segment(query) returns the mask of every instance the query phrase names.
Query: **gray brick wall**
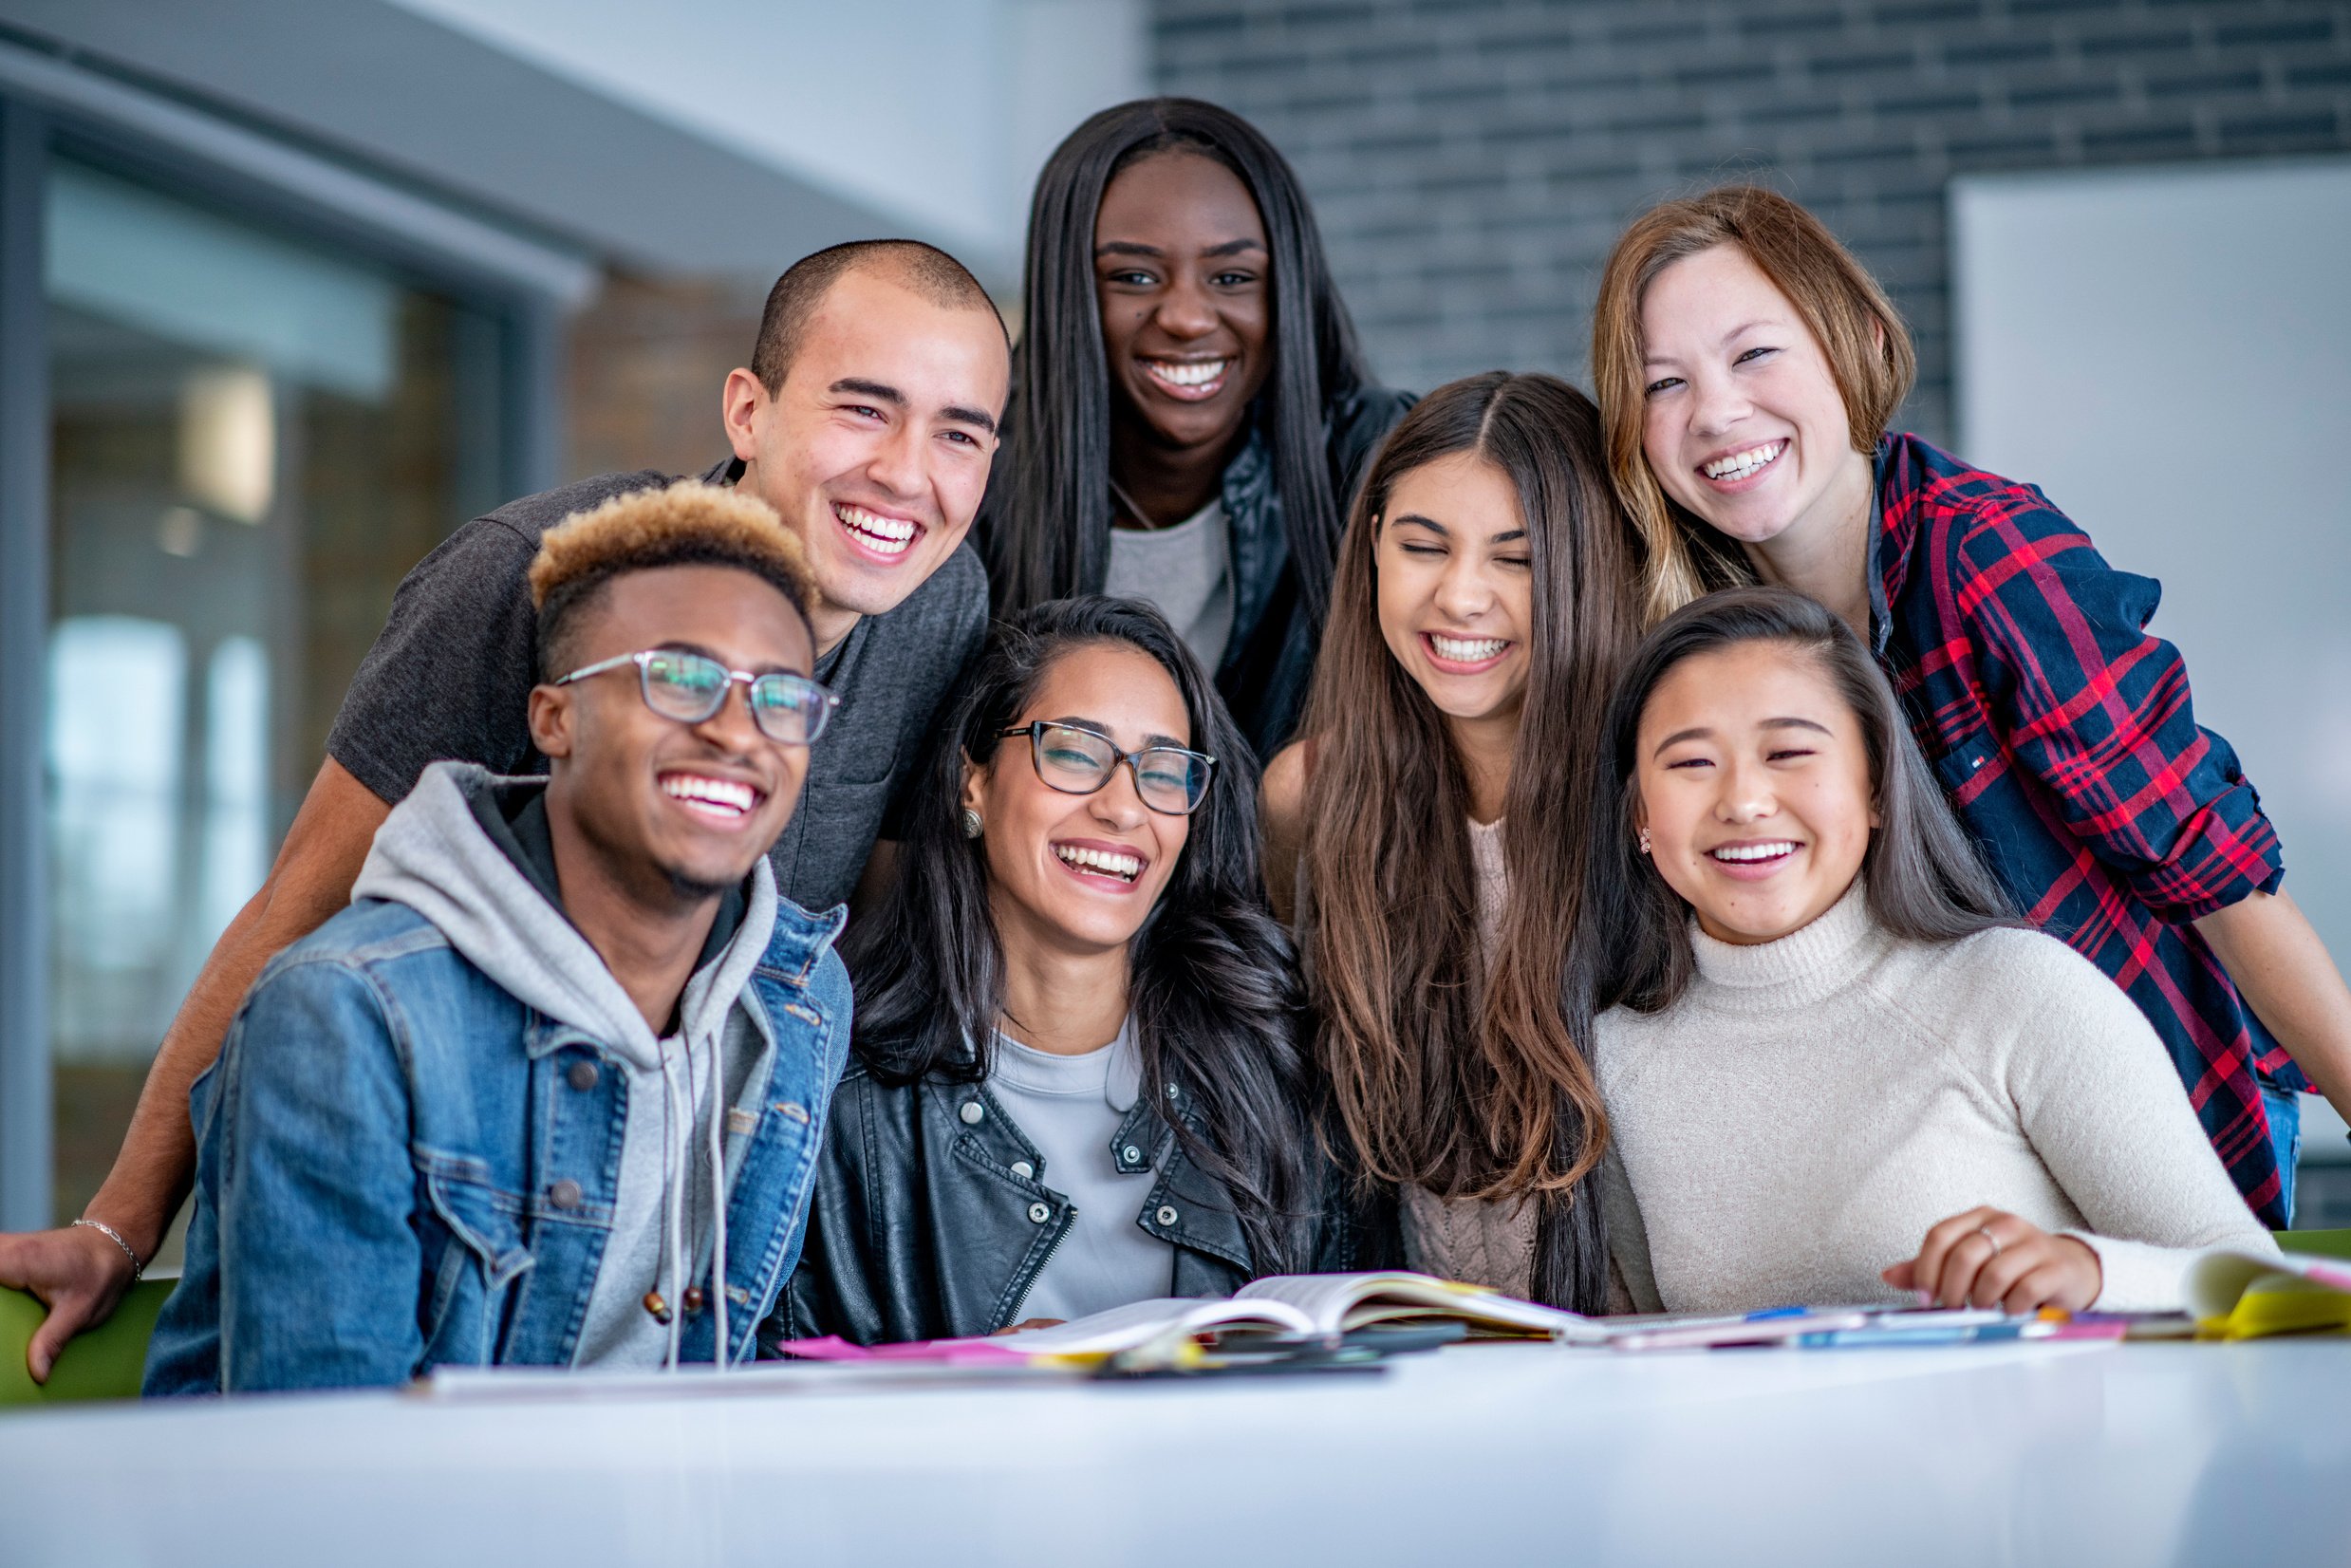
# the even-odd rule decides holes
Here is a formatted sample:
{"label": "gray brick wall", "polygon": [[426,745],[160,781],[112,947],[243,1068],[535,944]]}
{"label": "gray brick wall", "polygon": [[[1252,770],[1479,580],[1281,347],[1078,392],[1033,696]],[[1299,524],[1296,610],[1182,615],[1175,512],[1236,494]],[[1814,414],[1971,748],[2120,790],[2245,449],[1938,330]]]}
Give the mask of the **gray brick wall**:
{"label": "gray brick wall", "polygon": [[1950,399],[1946,185],[1954,174],[2351,151],[2351,4],[2301,0],[1153,0],[1156,71],[1161,89],[1212,99],[1250,117],[1293,159],[1315,199],[1346,293],[1382,377],[1416,388],[1494,365],[1554,370],[1584,382],[1590,306],[1607,250],[1625,220],[1653,199],[1739,177],[1762,177],[1810,205],[1892,289],[1919,340],[1922,378],[1905,420],[1931,439],[1949,439]]}

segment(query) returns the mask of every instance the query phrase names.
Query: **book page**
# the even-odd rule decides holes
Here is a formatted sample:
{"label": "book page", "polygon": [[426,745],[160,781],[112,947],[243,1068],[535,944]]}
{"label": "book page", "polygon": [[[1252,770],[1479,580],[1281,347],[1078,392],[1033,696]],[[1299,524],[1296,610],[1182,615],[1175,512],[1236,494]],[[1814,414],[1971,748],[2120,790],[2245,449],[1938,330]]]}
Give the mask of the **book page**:
{"label": "book page", "polygon": [[1203,1298],[1165,1298],[1131,1303],[1059,1325],[996,1335],[980,1342],[1024,1355],[1103,1354],[1134,1348],[1163,1337],[1173,1338],[1227,1327],[1258,1328],[1283,1334],[1312,1334],[1318,1331],[1310,1315],[1284,1301]]}
{"label": "book page", "polygon": [[1577,1343],[1600,1342],[1610,1336],[1606,1326],[1581,1316],[1508,1297],[1485,1288],[1403,1271],[1354,1274],[1274,1276],[1252,1282],[1237,1294],[1237,1299],[1271,1299],[1288,1302],[1309,1313],[1320,1332],[1336,1333],[1376,1322],[1428,1316],[1453,1316],[1470,1323],[1539,1332]]}
{"label": "book page", "polygon": [[2294,1276],[2314,1282],[2319,1289],[2351,1292],[2351,1260],[2289,1253],[2274,1256],[2223,1247],[2205,1253],[2190,1266],[2186,1283],[2189,1305],[2198,1318],[2213,1318],[2228,1316],[2253,1283],[2267,1274]]}

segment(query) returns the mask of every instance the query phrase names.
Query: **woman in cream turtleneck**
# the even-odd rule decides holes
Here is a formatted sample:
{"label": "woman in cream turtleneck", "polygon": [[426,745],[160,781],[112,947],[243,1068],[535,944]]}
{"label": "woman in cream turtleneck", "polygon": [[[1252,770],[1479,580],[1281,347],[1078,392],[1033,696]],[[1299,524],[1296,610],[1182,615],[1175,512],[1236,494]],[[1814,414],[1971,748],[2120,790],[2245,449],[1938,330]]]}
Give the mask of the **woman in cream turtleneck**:
{"label": "woman in cream turtleneck", "polygon": [[1594,1055],[1614,1141],[1602,1179],[1612,1252],[1637,1308],[1724,1312],[1898,1297],[1910,1291],[1945,1305],[2171,1310],[2181,1305],[2185,1265],[2209,1245],[2275,1250],[2215,1157],[2154,1033],[2124,992],[2057,939],[2017,925],[1926,774],[1882,674],[1843,621],[1788,589],[1754,588],[1702,599],[1662,624],[1632,660],[1610,713],[1611,790],[1595,817],[1594,883],[1579,969],[1600,1007]]}
{"label": "woman in cream turtleneck", "polygon": [[1339,551],[1329,619],[1298,742],[1273,758],[1264,782],[1268,874],[1277,911],[1295,918],[1325,1067],[1359,1167],[1399,1187],[1406,1256],[1415,1268],[1588,1311],[1605,1304],[1606,1261],[1586,1184],[1605,1133],[1588,1064],[1563,1015],[1559,980],[1575,925],[1599,718],[1615,665],[1637,633],[1632,534],[1606,483],[1596,410],[1578,391],[1550,377],[1495,372],[1443,386],[1406,416],[1374,458]]}

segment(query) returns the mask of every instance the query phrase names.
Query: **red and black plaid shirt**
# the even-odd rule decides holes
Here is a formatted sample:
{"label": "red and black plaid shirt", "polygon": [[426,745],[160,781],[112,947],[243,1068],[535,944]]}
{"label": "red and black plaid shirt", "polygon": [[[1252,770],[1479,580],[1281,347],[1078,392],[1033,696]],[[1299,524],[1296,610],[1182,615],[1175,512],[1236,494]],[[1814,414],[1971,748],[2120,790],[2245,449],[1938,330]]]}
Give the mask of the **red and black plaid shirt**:
{"label": "red and black plaid shirt", "polygon": [[2111,569],[2084,534],[2036,489],[1972,469],[1911,435],[1887,437],[1876,453],[1875,642],[1945,791],[1990,866],[2030,923],[2063,939],[2128,991],[2168,1047],[2209,1137],[2249,1205],[2271,1225],[2283,1225],[2282,1188],[2256,1073],[2296,1091],[2308,1083],[2248,1008],[2192,921],[2281,882],[2280,842],[2227,740],[2195,724],[2187,672],[2177,649],[2144,630],[2160,599],[2158,582]]}

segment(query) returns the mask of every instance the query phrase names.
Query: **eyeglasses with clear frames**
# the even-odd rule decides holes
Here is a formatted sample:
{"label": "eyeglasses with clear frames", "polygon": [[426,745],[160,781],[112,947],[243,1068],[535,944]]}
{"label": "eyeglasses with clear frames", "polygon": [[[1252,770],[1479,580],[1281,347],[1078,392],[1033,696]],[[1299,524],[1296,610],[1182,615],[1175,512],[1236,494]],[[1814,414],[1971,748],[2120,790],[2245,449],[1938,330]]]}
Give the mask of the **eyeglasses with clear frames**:
{"label": "eyeglasses with clear frames", "polygon": [[754,721],[766,737],[785,745],[810,746],[824,731],[840,699],[815,680],[791,672],[752,673],[731,670],[715,659],[680,649],[652,649],[619,655],[572,671],[550,683],[561,686],[632,663],[640,670],[642,699],[654,712],[687,724],[706,721],[720,710],[733,684],[744,684]]}

